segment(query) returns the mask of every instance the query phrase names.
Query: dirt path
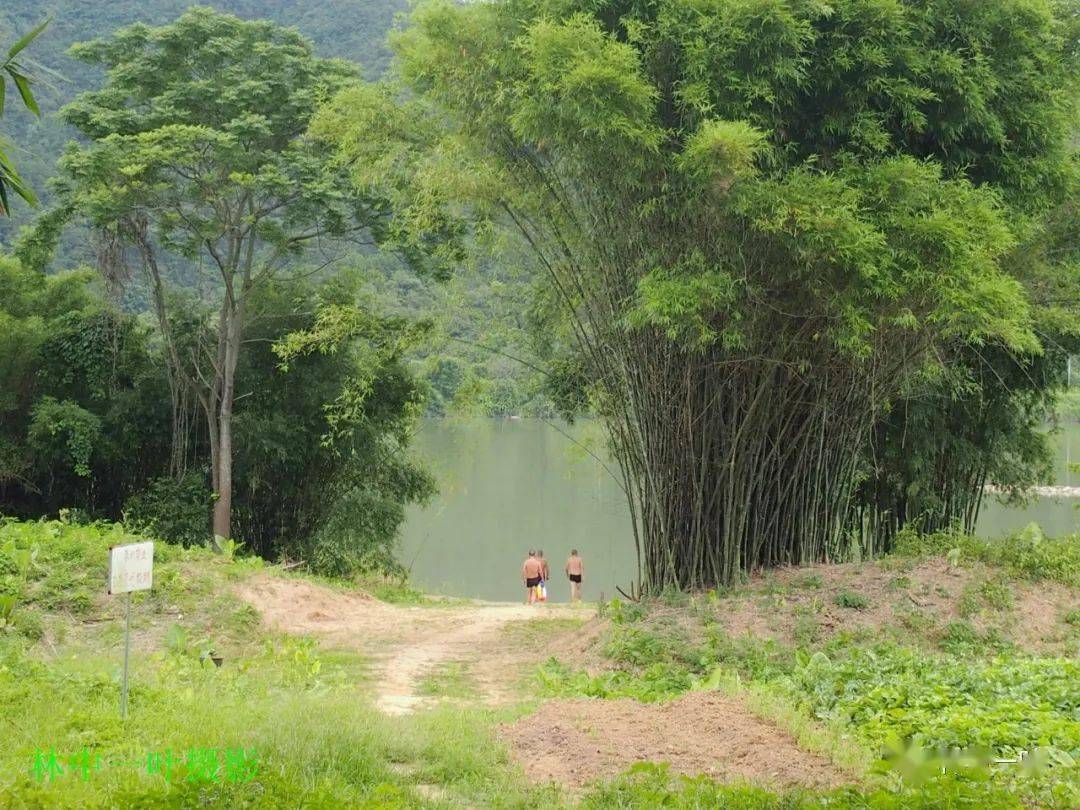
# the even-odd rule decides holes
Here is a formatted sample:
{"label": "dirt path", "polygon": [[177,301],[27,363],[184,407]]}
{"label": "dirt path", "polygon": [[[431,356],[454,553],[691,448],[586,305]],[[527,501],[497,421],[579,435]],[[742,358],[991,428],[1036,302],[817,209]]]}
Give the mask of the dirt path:
{"label": "dirt path", "polygon": [[336,591],[304,581],[263,576],[244,584],[237,593],[260,612],[268,625],[283,632],[318,636],[329,645],[362,650],[376,660],[374,676],[376,706],[388,714],[408,713],[428,701],[417,692],[422,677],[441,664],[464,661],[475,666],[474,676],[482,701],[496,704],[511,697],[507,691],[523,667],[530,663],[529,656],[514,648],[503,631],[508,624],[545,618],[588,617],[586,610],[565,605],[536,605],[480,602],[448,606],[398,606],[381,602],[362,593]]}
{"label": "dirt path", "polygon": [[[580,661],[597,642],[604,623],[594,622],[575,631],[575,625],[549,625],[538,633],[523,627],[542,618],[591,618],[590,610],[563,605],[483,603],[413,606],[388,605],[359,592],[338,591],[300,580],[261,576],[242,585],[237,593],[260,612],[266,624],[283,632],[314,635],[330,646],[362,650],[375,660],[374,677],[375,705],[388,714],[407,714],[431,701],[420,690],[425,675],[448,663],[466,663],[478,700],[485,704],[522,700],[522,694],[513,692],[524,670],[561,648],[568,660]],[[802,750],[790,734],[755,716],[736,699],[711,692],[693,692],[667,704],[645,705],[629,700],[548,700],[534,713],[500,730],[510,747],[512,757],[533,781],[558,783],[575,795],[593,781],[613,777],[636,762],[667,762],[674,773],[708,775],[720,780],[741,779],[778,786],[832,786],[852,780],[823,757]],[[523,625],[521,634],[505,632],[514,622]]]}

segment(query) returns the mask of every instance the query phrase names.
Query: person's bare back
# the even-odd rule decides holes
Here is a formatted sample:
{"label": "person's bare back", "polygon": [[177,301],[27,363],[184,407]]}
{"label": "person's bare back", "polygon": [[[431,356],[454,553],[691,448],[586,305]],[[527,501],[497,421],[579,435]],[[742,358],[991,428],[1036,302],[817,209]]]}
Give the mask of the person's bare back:
{"label": "person's bare back", "polygon": [[527,600],[530,604],[536,600],[535,593],[536,586],[540,584],[543,571],[543,567],[541,562],[537,557],[535,551],[530,550],[529,555],[523,564],[522,569],[522,575],[527,592]]}
{"label": "person's bare back", "polygon": [[584,575],[584,567],[583,562],[576,549],[573,549],[564,567],[565,572],[571,584],[571,597],[572,601],[579,601],[581,597],[581,585]]}

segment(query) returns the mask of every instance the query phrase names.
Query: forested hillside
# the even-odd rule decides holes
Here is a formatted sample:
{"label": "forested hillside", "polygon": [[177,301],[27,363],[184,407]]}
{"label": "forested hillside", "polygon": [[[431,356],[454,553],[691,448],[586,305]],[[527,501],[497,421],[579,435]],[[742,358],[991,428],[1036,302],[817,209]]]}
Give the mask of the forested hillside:
{"label": "forested hillside", "polygon": [[[434,414],[453,412],[481,415],[537,414],[550,410],[541,391],[543,376],[523,362],[532,355],[524,326],[528,282],[512,269],[489,264],[474,272],[459,274],[450,286],[424,283],[395,262],[358,254],[356,263],[372,263],[373,273],[367,274],[370,290],[381,306],[412,318],[435,318],[438,327],[427,344],[409,355],[428,392],[426,410]],[[57,114],[61,106],[102,79],[101,71],[67,56],[70,45],[108,33],[132,22],[159,24],[172,20],[193,4],[185,0],[148,0],[141,2],[84,3],[73,0],[13,0],[0,6],[0,42],[9,42],[47,17],[52,20],[25,59],[34,71],[36,96],[43,115],[39,118],[12,105],[0,129],[13,143],[20,172],[42,200],[42,210],[47,210],[52,197],[49,184],[61,152],[73,133]],[[295,0],[217,0],[203,4],[248,19],[265,19],[297,28],[314,42],[318,54],[360,63],[364,77],[375,78],[383,74],[391,61],[386,35],[408,10],[407,0],[332,0],[312,4]],[[86,231],[68,227],[48,271],[52,272],[96,262],[94,242]],[[19,204],[10,219],[0,218],[0,241],[8,243],[40,212]],[[147,308],[146,298],[130,292],[125,306],[134,312]]]}
{"label": "forested hillside", "polygon": [[[134,22],[161,24],[174,19],[193,3],[186,0],[119,0],[115,2],[81,2],[77,0],[9,0],[0,6],[0,37],[7,43],[48,17],[52,22],[36,41],[27,62],[45,69],[36,71],[36,95],[44,116],[39,121],[23,110],[15,110],[4,120],[4,130],[19,146],[19,160],[23,173],[47,199],[46,182],[54,173],[56,159],[72,133],[54,114],[79,92],[87,89],[102,78],[100,72],[66,56],[67,48],[78,42],[94,38]],[[217,0],[206,5],[250,19],[261,18],[296,27],[313,40],[320,54],[347,58],[362,63],[367,75],[374,78],[384,71],[389,61],[389,51],[384,41],[396,15],[408,9],[407,0],[330,0],[311,4],[297,0]],[[24,211],[11,222],[0,222],[0,234],[9,234],[30,215]]]}

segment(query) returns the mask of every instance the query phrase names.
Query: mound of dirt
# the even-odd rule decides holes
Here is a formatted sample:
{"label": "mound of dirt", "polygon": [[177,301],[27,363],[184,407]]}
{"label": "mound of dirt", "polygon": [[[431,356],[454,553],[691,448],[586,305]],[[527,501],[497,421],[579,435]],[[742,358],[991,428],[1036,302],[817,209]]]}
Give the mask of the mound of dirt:
{"label": "mound of dirt", "polygon": [[237,589],[237,595],[258,609],[266,625],[280,631],[295,634],[315,634],[341,642],[386,624],[389,607],[362,591],[340,592],[302,580],[260,576],[246,582]]}
{"label": "mound of dirt", "polygon": [[[939,630],[962,618],[960,604],[965,588],[984,579],[992,570],[979,564],[951,567],[942,559],[928,559],[896,571],[878,562],[780,568],[752,578],[746,593],[725,598],[713,618],[729,635],[771,638],[789,644],[795,643],[801,617],[814,616],[824,639],[843,631],[882,631],[896,626],[905,612],[917,611]],[[1038,653],[1060,652],[1059,616],[1078,606],[1076,595],[1066,586],[1056,583],[1029,584],[1016,581],[1011,584],[1016,605],[1008,614],[971,617],[970,622],[981,631],[996,625],[1010,641],[1025,649]],[[845,591],[864,597],[868,606],[860,611],[836,605],[836,596]],[[813,587],[799,584],[813,582]]]}
{"label": "mound of dirt", "polygon": [[642,704],[632,700],[557,700],[544,703],[537,712],[501,729],[515,759],[533,781],[558,783],[575,791],[595,781],[609,779],[638,762],[668,763],[673,773],[708,776],[723,781],[742,779],[777,787],[806,786],[825,789],[850,782],[850,778],[823,757],[802,750],[789,734],[750,713],[740,702],[715,692],[692,692],[677,700],[662,704]]}

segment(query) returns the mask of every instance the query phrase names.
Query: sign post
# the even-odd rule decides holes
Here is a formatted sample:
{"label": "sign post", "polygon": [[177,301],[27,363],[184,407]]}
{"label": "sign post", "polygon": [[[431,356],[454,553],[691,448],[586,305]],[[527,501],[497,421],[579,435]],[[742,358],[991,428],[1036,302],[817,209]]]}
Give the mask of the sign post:
{"label": "sign post", "polygon": [[126,599],[124,656],[123,675],[121,694],[121,717],[126,719],[127,715],[130,636],[131,592],[142,590],[149,590],[152,585],[153,543],[148,541],[140,543],[110,547],[108,593],[112,595],[123,593]]}

